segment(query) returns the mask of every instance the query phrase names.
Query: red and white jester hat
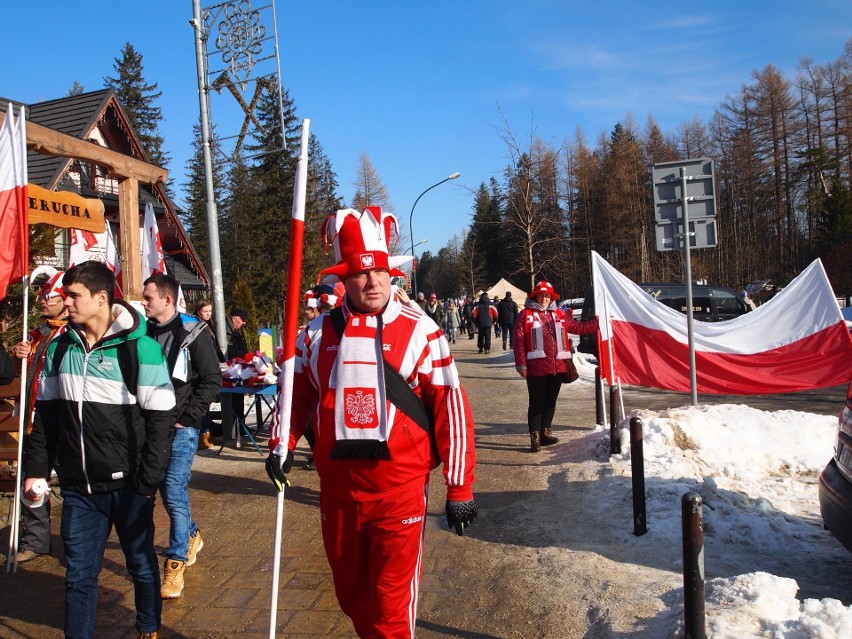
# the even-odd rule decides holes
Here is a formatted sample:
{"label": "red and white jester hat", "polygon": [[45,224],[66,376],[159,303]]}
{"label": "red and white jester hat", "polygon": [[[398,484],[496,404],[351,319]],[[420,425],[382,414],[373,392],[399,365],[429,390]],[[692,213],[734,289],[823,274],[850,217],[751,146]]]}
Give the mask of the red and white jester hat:
{"label": "red and white jester hat", "polygon": [[353,209],[338,210],[335,215],[327,218],[322,227],[322,235],[327,252],[329,240],[333,244],[336,262],[334,266],[322,270],[319,274],[335,276],[342,281],[354,274],[365,270],[386,269],[393,276],[401,276],[405,274],[397,267],[411,260],[412,256],[389,256],[388,241],[394,237],[398,239],[398,222],[392,214],[382,212],[382,207],[370,206],[360,213]]}
{"label": "red and white jester hat", "polygon": [[530,292],[529,297],[533,299],[540,294],[546,294],[550,296],[554,301],[559,299],[559,295],[555,291],[552,285],[547,281],[539,281],[536,285],[534,289]]}
{"label": "red and white jester hat", "polygon": [[60,271],[49,265],[42,265],[35,268],[30,277],[31,282],[41,275],[47,275],[48,279],[43,284],[39,291],[39,295],[47,299],[56,296],[60,296],[63,300],[66,299],[66,294],[62,285],[62,279],[65,273]]}

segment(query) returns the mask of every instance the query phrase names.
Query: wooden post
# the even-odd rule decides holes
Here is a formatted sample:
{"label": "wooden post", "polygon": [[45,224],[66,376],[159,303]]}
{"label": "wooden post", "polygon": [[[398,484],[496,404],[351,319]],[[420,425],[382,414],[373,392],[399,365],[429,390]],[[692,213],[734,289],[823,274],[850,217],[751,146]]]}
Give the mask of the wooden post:
{"label": "wooden post", "polygon": [[126,299],[138,301],[142,300],[142,275],[140,253],[140,225],[138,187],[139,183],[137,179],[129,177],[119,182],[119,215],[121,231],[120,236],[120,242],[122,257],[123,291]]}

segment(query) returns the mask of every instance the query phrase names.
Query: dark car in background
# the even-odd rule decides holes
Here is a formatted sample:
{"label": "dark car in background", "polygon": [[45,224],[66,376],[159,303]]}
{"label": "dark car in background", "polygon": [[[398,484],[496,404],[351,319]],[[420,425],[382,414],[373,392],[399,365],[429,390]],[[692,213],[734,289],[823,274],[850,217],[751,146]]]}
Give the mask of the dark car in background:
{"label": "dark car in background", "polygon": [[826,528],[852,553],[852,380],[850,380],[846,405],[839,417],[837,436],[833,457],[820,476],[819,485],[819,499],[821,514]]}
{"label": "dark car in background", "polygon": [[[742,315],[750,310],[742,299],[730,288],[720,286],[692,284],[692,295],[693,318],[700,321],[711,322],[733,319]],[[676,283],[640,283],[639,286],[656,300],[682,313],[687,314],[686,295],[686,285]],[[597,333],[580,336],[578,348],[579,351],[597,356]],[[581,320],[592,319],[596,316],[593,290],[590,288],[586,296],[581,316]]]}

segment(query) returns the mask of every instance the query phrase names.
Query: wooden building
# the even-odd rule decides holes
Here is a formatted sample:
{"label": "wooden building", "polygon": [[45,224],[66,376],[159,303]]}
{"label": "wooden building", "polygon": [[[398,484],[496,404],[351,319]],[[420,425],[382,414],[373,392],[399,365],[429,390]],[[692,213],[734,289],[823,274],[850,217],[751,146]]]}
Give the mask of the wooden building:
{"label": "wooden building", "polygon": [[[27,121],[66,135],[95,144],[144,162],[149,161],[112,88],[25,105]],[[30,147],[28,151],[28,182],[52,191],[72,191],[86,198],[95,198],[103,202],[105,218],[119,247],[122,232],[119,213],[119,180],[106,169],[90,161],[43,153]],[[138,188],[138,202],[140,226],[146,203],[151,201],[156,215],[167,271],[178,279],[185,291],[209,289],[210,279],[179,219],[179,211],[168,195],[162,182],[147,184],[140,182]],[[69,238],[68,230],[57,229],[54,256],[45,256],[40,262],[49,263],[61,269],[67,266]],[[16,112],[21,103],[0,97],[0,104],[14,103]],[[102,249],[91,249],[90,253],[94,259]],[[127,256],[122,255],[123,264],[128,262]]]}

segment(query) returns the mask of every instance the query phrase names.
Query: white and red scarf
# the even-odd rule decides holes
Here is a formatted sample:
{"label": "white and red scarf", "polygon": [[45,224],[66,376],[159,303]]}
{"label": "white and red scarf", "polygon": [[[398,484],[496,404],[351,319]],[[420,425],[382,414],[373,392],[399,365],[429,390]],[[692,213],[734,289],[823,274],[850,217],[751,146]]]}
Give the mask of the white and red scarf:
{"label": "white and red scarf", "polygon": [[545,328],[552,331],[556,346],[556,360],[572,359],[572,357],[568,343],[566,323],[556,310],[554,303],[547,309],[529,299],[525,305],[531,312],[527,315],[524,329],[526,334],[526,342],[528,346],[527,359],[537,359],[547,357],[544,348],[544,332]]}
{"label": "white and red scarf", "polygon": [[332,381],[335,388],[335,422],[336,444],[330,456],[335,459],[390,459],[388,443],[391,425],[388,419],[382,349],[382,316],[378,315],[350,315],[341,339],[332,374]]}

